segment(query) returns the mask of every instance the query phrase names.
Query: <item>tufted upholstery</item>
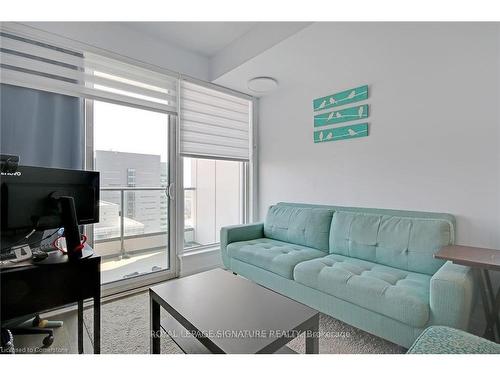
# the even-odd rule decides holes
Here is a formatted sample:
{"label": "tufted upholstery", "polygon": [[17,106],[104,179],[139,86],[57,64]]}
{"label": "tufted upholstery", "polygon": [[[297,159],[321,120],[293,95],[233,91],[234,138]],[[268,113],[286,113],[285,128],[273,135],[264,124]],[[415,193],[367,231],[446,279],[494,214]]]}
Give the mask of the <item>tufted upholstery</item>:
{"label": "tufted upholstery", "polygon": [[307,286],[381,314],[415,327],[423,327],[429,319],[429,292],[430,276],[406,271],[336,254],[332,254],[324,257],[307,261],[300,263],[295,267],[293,275],[295,281]]}
{"label": "tufted upholstery", "polygon": [[410,348],[407,354],[500,354],[500,344],[488,340],[457,329],[444,326],[430,326],[421,334]]}
{"label": "tufted upholstery", "polygon": [[277,240],[310,247],[328,252],[329,244],[329,234],[333,210],[318,208],[303,208],[287,206],[271,206],[268,211],[264,225],[264,233],[265,237]]}
{"label": "tufted upholstery", "polygon": [[433,258],[433,254],[443,246],[453,243],[453,224],[446,219],[411,217],[402,217],[389,215],[336,211],[333,215],[329,241],[330,253],[338,254],[361,259],[409,271],[432,275],[443,265],[444,261]]}
{"label": "tufted upholstery", "polygon": [[370,208],[332,206],[281,202],[271,207],[265,222],[225,227],[221,229],[221,255],[226,267],[247,278],[354,326],[408,348],[428,325],[438,325],[467,329],[472,305],[473,278],[471,268],[433,259],[433,255],[440,247],[454,242],[455,218],[451,214]]}
{"label": "tufted upholstery", "polygon": [[249,241],[243,241],[231,243],[227,247],[228,256],[264,269],[290,279],[292,278],[293,270],[298,263],[315,258],[325,256],[324,252],[314,249],[298,245],[291,244],[266,238],[260,238]]}

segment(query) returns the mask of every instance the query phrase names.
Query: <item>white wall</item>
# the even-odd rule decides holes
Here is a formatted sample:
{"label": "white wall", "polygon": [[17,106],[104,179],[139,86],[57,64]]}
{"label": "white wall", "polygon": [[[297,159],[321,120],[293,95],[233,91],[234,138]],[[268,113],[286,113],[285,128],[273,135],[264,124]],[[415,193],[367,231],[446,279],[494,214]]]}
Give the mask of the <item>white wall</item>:
{"label": "white wall", "polygon": [[[466,23],[454,24],[392,24],[316,23],[217,80],[217,83],[242,90],[247,79],[259,75],[270,75],[280,80],[280,90],[260,99],[259,132],[259,217],[264,218],[269,205],[283,201],[443,212],[451,213],[457,217],[457,243],[487,247],[500,248],[500,133],[499,129],[500,43],[499,25]],[[364,84],[370,85],[370,133],[368,137],[320,144],[313,144],[313,99]],[[470,331],[480,334],[484,323],[482,308],[479,304],[472,315]],[[500,285],[500,273],[492,275],[494,284]]]}
{"label": "white wall", "polygon": [[209,61],[207,57],[154,38],[117,23],[109,22],[24,22],[23,24],[100,48],[157,66],[204,80],[209,80]]}
{"label": "white wall", "polygon": [[249,31],[237,39],[220,51],[210,59],[210,79],[215,80],[219,77],[269,48],[273,46],[311,24],[311,22],[260,22]]}
{"label": "white wall", "polygon": [[[265,70],[263,63],[274,69],[273,61],[281,67],[276,73],[283,84],[281,90],[260,100],[259,137],[259,190],[260,216],[264,216],[269,205],[281,201],[287,201],[445,212],[457,215],[458,243],[500,248],[500,187],[499,88],[499,37],[497,24],[314,24],[282,43],[252,64]],[[312,99],[363,84],[370,84],[370,136],[365,138],[319,144],[312,142]]]}

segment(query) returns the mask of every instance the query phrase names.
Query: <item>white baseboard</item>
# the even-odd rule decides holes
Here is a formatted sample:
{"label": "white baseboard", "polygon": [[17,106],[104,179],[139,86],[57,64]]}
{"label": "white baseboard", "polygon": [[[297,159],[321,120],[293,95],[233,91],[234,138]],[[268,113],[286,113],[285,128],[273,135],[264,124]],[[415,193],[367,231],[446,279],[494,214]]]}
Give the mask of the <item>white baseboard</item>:
{"label": "white baseboard", "polygon": [[223,266],[219,247],[214,248],[197,251],[190,252],[179,255],[179,276],[182,277],[216,268]]}

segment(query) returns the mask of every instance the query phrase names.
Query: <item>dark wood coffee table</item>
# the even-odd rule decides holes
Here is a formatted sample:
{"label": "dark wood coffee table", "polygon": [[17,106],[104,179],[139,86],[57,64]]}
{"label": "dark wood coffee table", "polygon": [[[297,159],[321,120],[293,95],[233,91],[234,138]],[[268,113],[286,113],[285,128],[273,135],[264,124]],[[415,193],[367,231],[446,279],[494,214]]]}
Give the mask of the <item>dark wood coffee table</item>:
{"label": "dark wood coffee table", "polygon": [[[171,322],[177,322],[184,328],[182,333],[175,327],[175,335],[169,334],[185,353],[208,351],[212,353],[277,353],[291,340],[305,332],[306,353],[319,353],[319,312],[295,301],[222,269],[216,269],[205,272],[169,281],[149,289],[151,314],[151,353],[160,353],[160,337],[162,333],[160,325],[160,306],[164,308],[172,318]],[[202,351],[192,350],[201,344]],[[173,327],[164,327],[168,333]]]}
{"label": "dark wood coffee table", "polygon": [[494,341],[500,342],[500,321],[499,317],[500,309],[500,287],[496,294],[493,289],[489,271],[500,271],[500,250],[491,249],[457,245],[452,245],[441,248],[434,256],[439,259],[449,260],[456,264],[470,266],[474,270],[481,294],[486,321],[486,327],[484,337]]}

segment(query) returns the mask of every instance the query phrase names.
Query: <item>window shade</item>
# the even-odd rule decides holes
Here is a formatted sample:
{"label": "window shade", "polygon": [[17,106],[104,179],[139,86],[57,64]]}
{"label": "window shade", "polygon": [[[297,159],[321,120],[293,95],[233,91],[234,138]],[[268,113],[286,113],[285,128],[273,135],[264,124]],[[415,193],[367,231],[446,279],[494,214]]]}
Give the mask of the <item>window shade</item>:
{"label": "window shade", "polygon": [[177,78],[117,60],[85,51],[72,51],[45,43],[4,32],[0,32],[0,79],[2,83],[72,96],[101,100],[121,104],[162,112],[177,113],[176,97]]}
{"label": "window shade", "polygon": [[186,80],[182,80],[180,96],[180,141],[181,154],[186,156],[222,158],[248,160],[250,156],[250,115],[251,101],[243,98],[203,86]]}

